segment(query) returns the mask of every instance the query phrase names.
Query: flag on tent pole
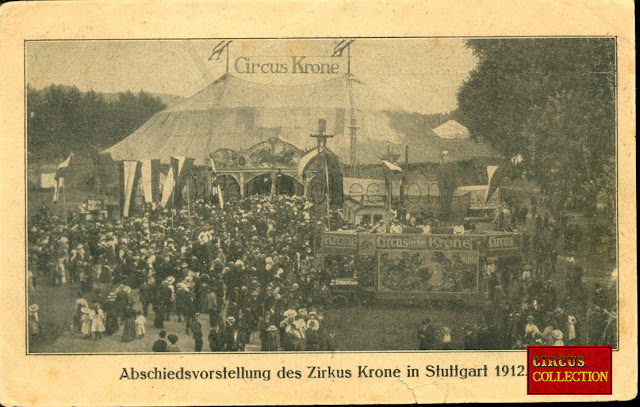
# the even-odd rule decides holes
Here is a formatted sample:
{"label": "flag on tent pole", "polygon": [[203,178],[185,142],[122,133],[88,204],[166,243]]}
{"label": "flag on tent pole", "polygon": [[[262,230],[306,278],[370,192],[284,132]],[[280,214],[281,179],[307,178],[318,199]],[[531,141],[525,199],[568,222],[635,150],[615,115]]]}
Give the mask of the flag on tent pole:
{"label": "flag on tent pole", "polygon": [[73,154],[70,154],[66,160],[59,164],[56,170],[55,177],[55,181],[56,181],[54,189],[54,193],[53,202],[58,202],[59,190],[64,187],[64,179],[65,175],[67,175],[72,158],[73,158]]}
{"label": "flag on tent pole", "polygon": [[383,159],[382,161],[383,161],[385,171],[390,171],[393,173],[402,173],[402,168],[398,166],[398,165],[391,162]]}
{"label": "flag on tent pole", "polygon": [[123,217],[128,217],[129,215],[132,204],[134,191],[134,187],[136,179],[136,175],[138,167],[138,161],[122,161],[123,169],[123,195],[124,197],[122,213]]}
{"label": "flag on tent pole", "polygon": [[210,61],[214,59],[219,60],[220,56],[225,49],[229,46],[232,41],[230,40],[223,40],[215,46],[211,55],[209,58]]}
{"label": "flag on tent pole", "polygon": [[488,166],[487,168],[489,181],[488,182],[487,195],[485,199],[485,204],[489,201],[502,182],[506,175],[506,166]]}
{"label": "flag on tent pole", "polygon": [[345,49],[351,45],[355,40],[341,40],[336,46],[332,55],[332,57],[341,57]]}
{"label": "flag on tent pole", "polygon": [[210,159],[210,165],[212,173],[212,195],[216,195],[218,198],[219,204],[221,208],[224,208],[224,200],[221,188],[219,186],[217,180],[217,171],[213,157],[210,156],[209,161]]}

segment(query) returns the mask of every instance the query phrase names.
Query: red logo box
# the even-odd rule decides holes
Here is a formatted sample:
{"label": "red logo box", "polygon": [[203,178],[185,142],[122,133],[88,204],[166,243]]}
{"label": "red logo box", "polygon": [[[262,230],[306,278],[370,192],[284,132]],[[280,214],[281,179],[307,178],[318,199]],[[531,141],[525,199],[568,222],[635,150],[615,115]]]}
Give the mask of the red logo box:
{"label": "red logo box", "polygon": [[612,394],[612,347],[566,346],[527,347],[527,394]]}

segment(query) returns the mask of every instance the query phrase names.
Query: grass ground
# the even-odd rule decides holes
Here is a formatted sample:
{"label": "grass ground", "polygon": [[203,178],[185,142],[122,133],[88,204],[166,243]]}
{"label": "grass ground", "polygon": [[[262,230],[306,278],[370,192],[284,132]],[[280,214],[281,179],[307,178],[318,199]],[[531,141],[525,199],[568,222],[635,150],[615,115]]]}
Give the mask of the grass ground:
{"label": "grass ground", "polygon": [[[330,309],[326,314],[325,321],[328,331],[336,334],[335,343],[340,351],[407,350],[416,349],[416,328],[423,319],[428,316],[440,325],[458,326],[471,324],[482,317],[477,309],[470,308],[456,308],[448,305],[436,306],[429,312],[419,305],[396,304],[375,304],[364,306],[354,306]],[[150,352],[153,343],[158,337],[159,329],[153,327],[153,312],[147,317],[147,333],[144,338],[127,343],[121,342],[122,329],[111,337],[105,336],[100,340],[84,339],[71,329],[75,294],[78,287],[73,285],[61,287],[39,286],[30,297],[30,303],[37,303],[40,307],[39,315],[44,337],[42,341],[30,344],[30,353],[109,353]],[[165,323],[166,333],[176,333],[179,337],[178,343],[182,351],[194,351],[194,340],[185,333],[184,321],[180,324],[174,314],[170,321]],[[210,330],[207,315],[201,315],[199,319],[202,324],[205,337],[204,351],[208,350],[207,336]],[[259,350],[259,343],[255,337],[252,345],[246,351]],[[453,347],[459,347],[461,338],[457,335],[453,337]],[[133,290],[134,297],[137,301],[137,291]]]}

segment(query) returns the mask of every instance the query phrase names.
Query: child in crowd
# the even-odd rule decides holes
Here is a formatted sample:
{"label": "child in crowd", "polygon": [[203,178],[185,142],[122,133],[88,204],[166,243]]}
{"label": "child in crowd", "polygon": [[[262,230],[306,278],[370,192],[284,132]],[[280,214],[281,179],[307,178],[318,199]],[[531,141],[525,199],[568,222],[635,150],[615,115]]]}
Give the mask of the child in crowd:
{"label": "child in crowd", "polygon": [[143,338],[146,332],[146,319],[141,310],[137,310],[137,315],[135,319],[135,325],[137,337],[139,339]]}
{"label": "child in crowd", "polygon": [[171,334],[167,336],[167,337],[170,343],[167,347],[167,352],[179,352],[181,351],[179,347],[176,344],[178,340],[178,336],[175,334]]}

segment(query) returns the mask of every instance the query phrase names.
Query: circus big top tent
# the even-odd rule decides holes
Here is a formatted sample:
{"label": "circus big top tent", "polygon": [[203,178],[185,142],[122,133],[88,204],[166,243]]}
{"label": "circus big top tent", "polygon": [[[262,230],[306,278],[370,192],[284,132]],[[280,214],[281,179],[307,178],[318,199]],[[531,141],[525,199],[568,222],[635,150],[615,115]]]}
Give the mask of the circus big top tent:
{"label": "circus big top tent", "polygon": [[[395,162],[405,151],[410,151],[410,165],[432,167],[445,161],[451,163],[496,156],[487,145],[472,138],[456,138],[442,137],[432,131],[423,115],[406,111],[379,95],[350,74],[311,84],[285,86],[254,83],[226,73],[201,91],[157,113],[133,134],[105,151],[114,160],[129,166],[132,179],[136,177],[136,162],[148,163],[153,159],[158,164],[169,164],[172,157],[187,158],[190,166],[201,170],[213,166],[219,184],[228,198],[257,194],[291,194],[311,196],[316,191],[325,191],[332,205],[343,201],[343,176],[378,178],[382,177],[381,158]],[[317,155],[316,141],[310,135],[317,132],[320,118],[326,122],[326,133],[333,136],[327,142],[328,155]],[[145,196],[147,202],[158,200],[160,187],[150,186]],[[152,169],[159,184],[163,184],[159,173]],[[173,180],[172,174],[163,172],[163,176]],[[152,184],[148,171],[145,184]],[[328,190],[318,184],[329,182]],[[423,177],[424,170],[418,176]]]}
{"label": "circus big top tent", "polygon": [[[198,93],[156,114],[133,134],[105,151],[115,160],[135,160],[158,159],[167,164],[170,156],[185,156],[195,158],[195,165],[206,165],[210,154],[222,148],[238,152],[275,137],[305,152],[315,146],[315,141],[308,136],[317,129],[318,118],[327,120],[327,133],[335,135],[328,143],[328,147],[338,158],[343,165],[359,165],[380,164],[380,158],[387,153],[388,144],[392,151],[401,152],[407,144],[412,150],[412,163],[435,163],[440,161],[442,150],[448,151],[447,160],[454,161],[493,156],[489,147],[472,139],[451,139],[438,137],[423,123],[421,114],[407,112],[376,93],[350,74],[312,84],[283,86],[254,83],[226,73]],[[356,127],[353,150],[350,136],[351,126]]]}

